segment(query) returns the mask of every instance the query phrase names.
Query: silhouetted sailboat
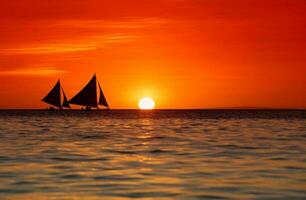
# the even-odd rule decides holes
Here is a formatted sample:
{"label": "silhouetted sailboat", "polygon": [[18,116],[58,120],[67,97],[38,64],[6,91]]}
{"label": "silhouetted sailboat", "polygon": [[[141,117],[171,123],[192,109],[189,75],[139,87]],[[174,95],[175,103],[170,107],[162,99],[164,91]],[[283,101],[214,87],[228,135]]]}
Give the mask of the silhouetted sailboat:
{"label": "silhouetted sailboat", "polygon": [[[70,108],[69,102],[64,92],[63,88],[62,88],[59,79],[58,81],[54,87],[51,90],[42,100],[44,102],[56,107],[60,109],[66,108]],[[62,102],[61,93],[63,96],[63,104]]]}
{"label": "silhouetted sailboat", "polygon": [[[109,109],[109,106],[103,93],[100,85],[96,78],[96,75],[93,76],[93,77],[84,88],[69,101],[70,104],[74,104],[84,106],[86,106],[86,109],[95,108],[99,109],[99,105],[101,105]],[[99,100],[97,101],[98,94],[97,93],[97,85],[98,83],[99,91]]]}

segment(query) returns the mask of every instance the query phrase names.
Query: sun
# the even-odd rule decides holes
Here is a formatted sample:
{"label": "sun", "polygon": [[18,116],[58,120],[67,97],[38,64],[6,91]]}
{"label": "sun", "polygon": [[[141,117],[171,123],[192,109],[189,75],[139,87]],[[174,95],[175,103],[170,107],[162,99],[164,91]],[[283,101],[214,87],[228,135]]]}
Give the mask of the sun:
{"label": "sun", "polygon": [[149,97],[144,97],[140,99],[138,105],[141,110],[150,110],[154,109],[155,105],[155,103],[153,99]]}

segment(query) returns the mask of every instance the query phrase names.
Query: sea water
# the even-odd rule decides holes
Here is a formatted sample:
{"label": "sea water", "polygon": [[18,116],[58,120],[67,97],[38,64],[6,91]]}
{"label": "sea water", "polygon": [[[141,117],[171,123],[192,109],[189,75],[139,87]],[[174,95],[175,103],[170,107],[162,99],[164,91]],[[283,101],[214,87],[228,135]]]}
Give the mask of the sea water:
{"label": "sea water", "polygon": [[0,199],[183,199],[306,199],[306,111],[266,110],[162,110],[148,111],[126,110],[94,111],[24,111],[0,111]]}

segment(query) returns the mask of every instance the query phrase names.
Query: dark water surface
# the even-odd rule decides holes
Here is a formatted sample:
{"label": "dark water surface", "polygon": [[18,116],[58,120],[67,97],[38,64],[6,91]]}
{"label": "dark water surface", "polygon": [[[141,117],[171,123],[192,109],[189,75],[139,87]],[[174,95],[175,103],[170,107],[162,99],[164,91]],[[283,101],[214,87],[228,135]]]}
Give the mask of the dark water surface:
{"label": "dark water surface", "polygon": [[115,110],[113,111],[0,111],[0,199],[187,199],[306,199],[306,111],[264,110],[171,110],[157,111]]}

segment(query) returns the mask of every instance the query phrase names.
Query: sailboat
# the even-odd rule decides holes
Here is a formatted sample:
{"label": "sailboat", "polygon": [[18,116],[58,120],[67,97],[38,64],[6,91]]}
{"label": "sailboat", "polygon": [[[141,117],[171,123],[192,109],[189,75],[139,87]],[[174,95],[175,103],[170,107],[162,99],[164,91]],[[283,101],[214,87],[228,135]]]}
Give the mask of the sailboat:
{"label": "sailboat", "polygon": [[[69,101],[70,104],[74,104],[78,105],[85,106],[87,110],[91,110],[89,109],[94,108],[99,109],[99,105],[101,105],[109,109],[109,106],[101,88],[99,81],[98,82],[95,74],[92,78],[84,88]],[[99,101],[98,99],[98,95],[97,86],[98,84],[99,94]]]}
{"label": "sailboat", "polygon": [[[70,108],[70,105],[68,100],[62,87],[60,83],[60,80],[58,80],[58,81],[54,87],[51,90],[42,100],[44,102],[56,107],[60,109],[66,108]],[[63,103],[62,100],[61,95],[62,97],[63,95]],[[55,109],[52,107],[50,107],[50,109]]]}

